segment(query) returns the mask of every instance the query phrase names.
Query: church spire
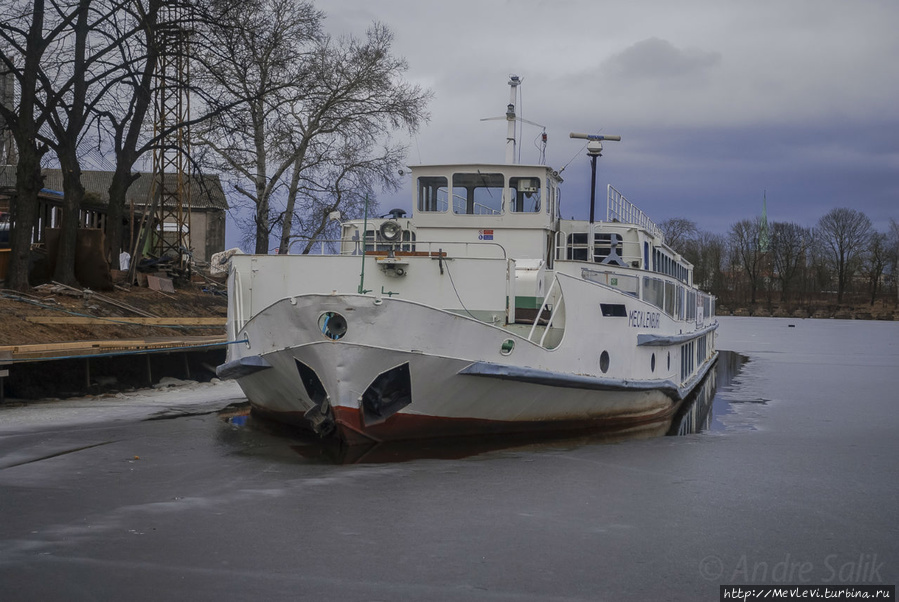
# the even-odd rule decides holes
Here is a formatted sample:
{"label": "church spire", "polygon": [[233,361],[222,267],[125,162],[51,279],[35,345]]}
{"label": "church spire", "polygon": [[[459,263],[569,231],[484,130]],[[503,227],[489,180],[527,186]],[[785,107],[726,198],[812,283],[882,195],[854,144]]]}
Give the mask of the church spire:
{"label": "church spire", "polygon": [[770,243],[770,235],[767,217],[766,189],[763,194],[763,208],[760,221],[759,240],[759,247],[761,252],[766,253],[769,251]]}

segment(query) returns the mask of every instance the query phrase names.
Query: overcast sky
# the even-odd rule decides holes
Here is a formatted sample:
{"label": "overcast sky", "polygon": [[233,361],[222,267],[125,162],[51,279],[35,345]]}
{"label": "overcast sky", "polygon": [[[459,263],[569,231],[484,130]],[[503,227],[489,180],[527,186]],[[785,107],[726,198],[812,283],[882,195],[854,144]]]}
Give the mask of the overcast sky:
{"label": "overcast sky", "polygon": [[[899,7],[897,0],[718,0],[714,1],[496,0],[319,0],[329,33],[362,35],[374,19],[388,25],[395,35],[394,51],[409,61],[408,79],[432,90],[431,119],[409,143],[408,163],[504,162],[505,122],[480,119],[503,115],[509,98],[508,75],[522,77],[520,117],[545,125],[549,138],[545,161],[559,171],[564,165],[563,217],[587,218],[589,199],[589,164],[582,141],[568,139],[571,131],[621,135],[622,142],[606,143],[597,182],[612,184],[656,221],[682,216],[715,233],[725,233],[734,221],[759,215],[766,190],[769,221],[792,221],[810,227],[831,208],[851,207],[867,213],[878,229],[885,230],[890,217],[899,218]],[[535,164],[539,155],[534,143],[541,129],[524,125],[520,161]],[[409,183],[398,197],[381,196],[381,209],[412,206]],[[604,215],[604,194],[596,212]]]}

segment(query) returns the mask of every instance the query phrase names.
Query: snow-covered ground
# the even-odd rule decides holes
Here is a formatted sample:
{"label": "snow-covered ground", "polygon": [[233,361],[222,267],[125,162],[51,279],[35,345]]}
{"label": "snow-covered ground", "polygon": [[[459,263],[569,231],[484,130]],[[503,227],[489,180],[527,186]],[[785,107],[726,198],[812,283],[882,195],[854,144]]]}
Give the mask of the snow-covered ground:
{"label": "snow-covered ground", "polygon": [[137,421],[149,418],[213,412],[232,404],[247,401],[236,382],[214,379],[208,383],[165,378],[152,389],[142,389],[118,394],[31,402],[24,406],[0,407],[0,436],[30,430],[119,421]]}

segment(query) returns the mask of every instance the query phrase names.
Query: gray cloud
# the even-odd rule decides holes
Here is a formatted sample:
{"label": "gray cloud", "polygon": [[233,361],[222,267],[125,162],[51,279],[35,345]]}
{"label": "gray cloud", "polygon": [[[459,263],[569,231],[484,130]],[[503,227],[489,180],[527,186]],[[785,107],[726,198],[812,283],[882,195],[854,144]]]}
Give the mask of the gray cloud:
{"label": "gray cloud", "polygon": [[680,49],[670,42],[656,37],[652,37],[636,43],[606,60],[600,70],[612,78],[622,80],[650,80],[684,78],[693,78],[702,75],[721,62],[721,53],[693,48]]}

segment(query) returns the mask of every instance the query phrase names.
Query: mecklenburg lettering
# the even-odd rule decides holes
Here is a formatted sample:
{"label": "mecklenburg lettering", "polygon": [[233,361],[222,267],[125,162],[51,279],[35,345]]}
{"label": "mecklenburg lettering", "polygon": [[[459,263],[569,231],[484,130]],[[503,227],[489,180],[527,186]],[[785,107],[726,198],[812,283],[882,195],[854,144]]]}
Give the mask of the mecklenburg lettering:
{"label": "mecklenburg lettering", "polygon": [[656,329],[660,327],[660,312],[647,312],[640,310],[632,310],[629,314],[629,326],[637,328],[652,328]]}

